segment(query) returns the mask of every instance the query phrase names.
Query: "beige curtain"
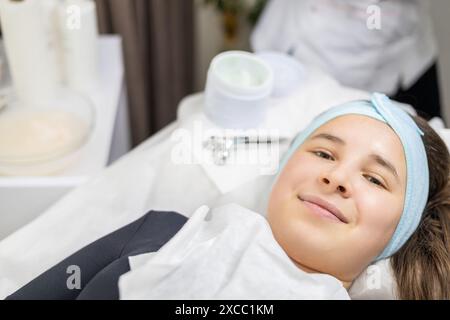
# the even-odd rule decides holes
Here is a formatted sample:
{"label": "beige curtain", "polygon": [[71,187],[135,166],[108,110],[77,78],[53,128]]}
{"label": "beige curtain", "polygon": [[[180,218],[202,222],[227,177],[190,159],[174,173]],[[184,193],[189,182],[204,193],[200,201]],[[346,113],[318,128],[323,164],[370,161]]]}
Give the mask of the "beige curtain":
{"label": "beige curtain", "polygon": [[116,33],[121,35],[123,40],[124,59],[128,97],[130,121],[134,146],[175,119],[177,106],[181,98],[193,91],[194,73],[193,41],[194,33],[193,10],[193,0],[95,0],[98,9],[99,27],[101,33]]}

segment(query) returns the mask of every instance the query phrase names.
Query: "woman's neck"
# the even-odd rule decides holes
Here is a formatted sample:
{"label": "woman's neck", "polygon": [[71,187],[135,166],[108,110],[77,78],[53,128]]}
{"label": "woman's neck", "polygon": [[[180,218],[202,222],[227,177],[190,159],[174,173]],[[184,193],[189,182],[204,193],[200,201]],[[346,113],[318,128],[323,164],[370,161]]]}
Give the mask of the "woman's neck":
{"label": "woman's neck", "polygon": [[[291,259],[298,268],[307,273],[324,273],[317,270],[312,269],[302,264],[291,258]],[[338,279],[342,284],[347,291],[350,288],[351,284],[351,282],[343,281],[339,279]]]}

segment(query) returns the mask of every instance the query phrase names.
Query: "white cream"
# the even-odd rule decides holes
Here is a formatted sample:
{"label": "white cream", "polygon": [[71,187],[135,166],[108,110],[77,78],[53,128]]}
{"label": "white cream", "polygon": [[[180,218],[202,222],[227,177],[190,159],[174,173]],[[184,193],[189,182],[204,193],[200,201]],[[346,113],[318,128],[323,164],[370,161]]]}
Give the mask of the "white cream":
{"label": "white cream", "polygon": [[19,112],[13,112],[0,115],[0,161],[34,161],[49,159],[60,156],[77,148],[87,135],[88,125],[80,118],[75,115],[62,111],[21,111]]}

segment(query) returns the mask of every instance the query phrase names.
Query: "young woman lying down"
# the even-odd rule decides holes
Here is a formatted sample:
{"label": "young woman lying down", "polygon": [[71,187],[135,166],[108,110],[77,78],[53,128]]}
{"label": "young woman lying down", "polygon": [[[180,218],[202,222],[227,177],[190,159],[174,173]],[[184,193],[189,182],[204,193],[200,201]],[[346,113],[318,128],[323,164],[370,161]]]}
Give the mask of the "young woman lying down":
{"label": "young woman lying down", "polygon": [[[390,259],[396,285],[396,296],[401,299],[450,299],[450,224],[449,153],[443,141],[423,118],[410,116],[382,94],[373,94],[371,101],[355,101],[331,108],[316,117],[309,126],[295,137],[281,164],[272,186],[267,213],[259,214],[235,204],[212,208],[202,206],[188,219],[178,213],[151,211],[138,220],[94,242],[65,259],[11,295],[7,299],[313,299],[349,299],[347,291],[357,277],[371,264],[382,259]],[[79,283],[72,284],[67,269],[75,265],[81,272]]]}

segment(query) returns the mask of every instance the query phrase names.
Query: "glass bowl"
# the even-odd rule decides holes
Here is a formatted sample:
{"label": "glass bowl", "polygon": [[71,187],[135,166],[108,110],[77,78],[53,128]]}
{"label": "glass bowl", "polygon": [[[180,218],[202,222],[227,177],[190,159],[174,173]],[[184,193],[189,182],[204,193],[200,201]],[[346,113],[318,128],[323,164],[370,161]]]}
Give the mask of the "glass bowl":
{"label": "glass bowl", "polygon": [[61,172],[76,161],[81,154],[84,147],[92,133],[95,121],[95,108],[89,98],[76,92],[60,87],[51,100],[45,103],[26,105],[16,98],[13,92],[2,91],[3,95],[0,100],[5,105],[0,111],[0,175],[20,176],[53,175]]}

